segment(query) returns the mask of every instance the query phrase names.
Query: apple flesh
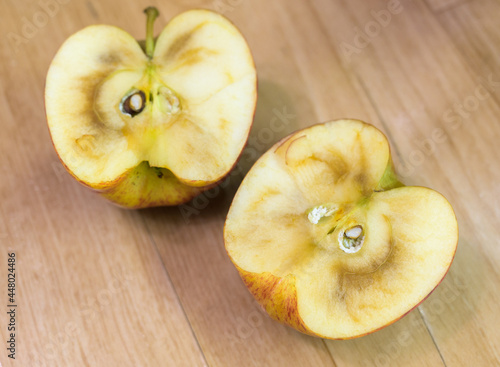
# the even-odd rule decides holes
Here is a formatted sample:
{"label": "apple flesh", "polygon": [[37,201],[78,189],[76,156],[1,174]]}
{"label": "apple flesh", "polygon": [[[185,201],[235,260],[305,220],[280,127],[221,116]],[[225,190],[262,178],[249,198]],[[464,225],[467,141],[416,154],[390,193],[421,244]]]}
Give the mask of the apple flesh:
{"label": "apple flesh", "polygon": [[58,51],[48,71],[45,94],[48,125],[54,146],[61,160],[69,172],[78,180],[114,202],[126,207],[141,207],[181,204],[221,181],[235,164],[245,145],[253,119],[256,101],[256,73],[254,63],[247,44],[238,30],[223,16],[207,10],[193,10],[180,14],[169,22],[155,42],[153,36],[153,22],[158,14],[155,8],[147,8],[148,19],[145,52],[131,35],[116,27],[104,25],[89,26],[70,37]]}
{"label": "apple flesh", "polygon": [[256,162],[243,181],[233,201],[225,223],[224,238],[227,251],[249,290],[271,317],[304,333],[331,339],[346,339],[365,335],[396,321],[424,300],[441,281],[452,263],[458,240],[457,222],[452,207],[442,195],[428,188],[403,186],[394,173],[388,142],[383,134],[372,126],[357,120],[339,120],[313,126],[297,132],[277,143]]}

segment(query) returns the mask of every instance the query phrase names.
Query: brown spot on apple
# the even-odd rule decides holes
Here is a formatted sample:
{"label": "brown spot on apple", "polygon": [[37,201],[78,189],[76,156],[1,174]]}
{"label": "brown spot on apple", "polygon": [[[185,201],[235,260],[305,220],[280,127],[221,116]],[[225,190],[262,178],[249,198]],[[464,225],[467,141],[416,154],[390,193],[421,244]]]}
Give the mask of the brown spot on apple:
{"label": "brown spot on apple", "polygon": [[161,57],[167,60],[167,61],[172,60],[178,57],[179,53],[185,49],[190,47],[191,39],[195,36],[198,31],[209,23],[208,21],[199,24],[188,31],[179,36],[176,40],[172,42],[170,46],[166,51]]}
{"label": "brown spot on apple", "polygon": [[197,48],[188,49],[181,54],[178,58],[176,63],[176,67],[172,70],[175,70],[184,67],[192,66],[200,62],[205,61],[211,57],[216,55],[219,53],[215,50],[210,49],[203,47],[195,47]]}
{"label": "brown spot on apple", "polygon": [[328,164],[333,173],[333,177],[336,177],[333,183],[337,183],[340,180],[344,180],[347,176],[349,172],[349,168],[348,164],[345,159],[341,156],[339,152],[331,152],[330,150],[331,155],[328,159],[322,158],[323,161]]}
{"label": "brown spot on apple", "polygon": [[75,142],[82,152],[86,153],[90,153],[89,154],[93,152],[95,148],[96,140],[94,136],[92,135],[86,134],[76,139]]}
{"label": "brown spot on apple", "polygon": [[106,52],[108,53],[98,55],[98,59],[100,63],[107,64],[115,65],[120,63],[122,60],[118,52]]}
{"label": "brown spot on apple", "polygon": [[96,111],[95,101],[98,94],[99,87],[106,78],[112,71],[112,69],[95,71],[79,78],[79,87],[83,97],[75,107],[80,111],[79,114],[89,123],[98,125],[102,127],[104,125]]}
{"label": "brown spot on apple", "polygon": [[363,190],[363,192],[365,192],[369,183],[369,181],[365,173],[361,172],[360,172],[354,176],[354,180]]}
{"label": "brown spot on apple", "polygon": [[190,30],[190,31],[185,33],[180,36],[174,41],[172,43],[167,51],[161,56],[166,59],[171,59],[175,58],[180,51],[184,49],[188,45],[190,40],[193,36],[194,32],[194,30]]}

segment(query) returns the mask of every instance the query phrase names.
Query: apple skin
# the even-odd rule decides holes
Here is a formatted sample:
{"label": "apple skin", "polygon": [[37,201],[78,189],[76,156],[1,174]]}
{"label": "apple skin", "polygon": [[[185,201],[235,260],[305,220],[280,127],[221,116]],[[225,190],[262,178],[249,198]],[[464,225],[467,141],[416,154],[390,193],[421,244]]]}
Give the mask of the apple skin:
{"label": "apple skin", "polygon": [[236,266],[243,281],[250,292],[261,306],[271,318],[281,323],[289,326],[308,335],[317,336],[306,327],[302,319],[299,315],[298,311],[295,281],[295,276],[289,275],[282,279],[267,272],[259,274],[248,272]]}
{"label": "apple skin", "polygon": [[186,185],[181,182],[169,171],[165,169],[149,167],[148,163],[144,162],[133,169],[121,176],[117,181],[115,185],[106,189],[97,191],[100,195],[118,205],[123,207],[132,209],[149,207],[178,205],[187,202],[205,190],[207,186],[200,188]]}
{"label": "apple skin", "polygon": [[[362,334],[344,338],[330,338],[316,333],[307,328],[299,314],[297,303],[297,293],[295,283],[295,276],[289,275],[284,278],[277,277],[267,272],[259,274],[248,272],[235,265],[246,287],[266,313],[273,319],[307,335],[332,340],[350,340],[368,335],[384,328],[398,321],[422,304],[434,291],[441,283],[446,276],[451,266],[450,262],[450,267],[439,282],[426,297],[413,307],[399,317],[393,320],[389,323],[378,328]],[[456,249],[452,259],[452,263],[456,253]]]}
{"label": "apple skin", "polygon": [[113,181],[102,183],[98,185],[92,186],[78,178],[58,155],[59,160],[69,174],[83,186],[89,188],[93,191],[116,205],[125,209],[136,209],[160,206],[174,206],[183,204],[191,200],[204,191],[217,185],[217,183],[200,188],[198,187],[185,185],[180,181],[169,171],[165,169],[151,167],[145,162],[126,172]]}
{"label": "apple skin", "polygon": [[203,192],[219,185],[227,177],[237,164],[243,153],[243,149],[239,157],[229,171],[221,178],[217,181],[212,183],[203,182],[201,187],[199,182],[190,182],[191,185],[184,184],[170,171],[164,168],[156,167],[150,167],[147,162],[143,162],[134,168],[124,173],[115,180],[97,185],[91,186],[77,177],[58,155],[58,157],[61,163],[69,174],[82,185],[92,190],[96,193],[120,207],[127,209],[141,209],[150,207],[169,206],[175,206],[185,204]]}

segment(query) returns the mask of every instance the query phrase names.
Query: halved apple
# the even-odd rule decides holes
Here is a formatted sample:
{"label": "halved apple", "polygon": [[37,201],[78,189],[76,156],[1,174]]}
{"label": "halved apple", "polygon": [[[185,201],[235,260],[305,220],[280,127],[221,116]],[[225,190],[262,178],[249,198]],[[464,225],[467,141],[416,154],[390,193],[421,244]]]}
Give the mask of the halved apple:
{"label": "halved apple", "polygon": [[334,339],[345,339],[361,336],[381,328],[399,319],[426,298],[444,277],[452,262],[457,247],[458,229],[453,209],[443,196],[428,188],[402,186],[394,173],[388,142],[381,132],[372,126],[357,120],[339,120],[313,126],[297,132],[277,143],[256,162],[243,181],[233,201],[226,220],[224,235],[226,250],[250,291],[271,317],[307,334]]}
{"label": "halved apple", "polygon": [[235,164],[246,143],[252,122],[256,103],[256,72],[253,60],[246,42],[238,30],[223,16],[207,10],[193,10],[183,13],[171,20],[154,43],[153,23],[158,14],[156,8],[149,8],[145,10],[148,17],[145,51],[133,37],[121,29],[106,25],[89,26],[70,37],[62,46],[53,60],[47,75],[45,98],[48,123],[54,146],[63,164],[76,179],[118,204],[128,207],[141,207],[182,204],[222,180]]}

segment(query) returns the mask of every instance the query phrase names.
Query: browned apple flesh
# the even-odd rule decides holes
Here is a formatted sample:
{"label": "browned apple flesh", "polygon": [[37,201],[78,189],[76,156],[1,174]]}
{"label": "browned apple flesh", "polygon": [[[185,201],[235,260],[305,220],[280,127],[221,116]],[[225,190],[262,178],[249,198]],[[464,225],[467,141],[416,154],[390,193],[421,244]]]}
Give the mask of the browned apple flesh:
{"label": "browned apple flesh", "polygon": [[245,41],[237,29],[223,16],[204,10],[193,10],[181,14],[170,21],[158,37],[152,58],[148,57],[133,37],[121,29],[112,26],[98,25],[88,27],[70,37],[55,56],[47,77],[46,106],[49,126],[54,145],[62,161],[73,175],[89,186],[100,189],[111,186],[127,172],[142,173],[141,163],[171,171],[173,179],[192,186],[205,186],[218,181],[233,167],[245,144],[253,118],[256,99],[256,75],[252,57]]}
{"label": "browned apple flesh", "polygon": [[357,120],[340,120],[314,126],[295,133],[275,145],[258,160],[241,185],[234,199],[225,224],[225,243],[227,251],[250,290],[271,316],[304,332],[328,338],[351,338],[371,332],[395,321],[417,305],[433,290],[445,275],[452,261],[457,245],[457,226],[454,212],[445,198],[435,191],[421,187],[405,187],[397,180],[393,171],[388,142],[383,134],[372,126]]}

